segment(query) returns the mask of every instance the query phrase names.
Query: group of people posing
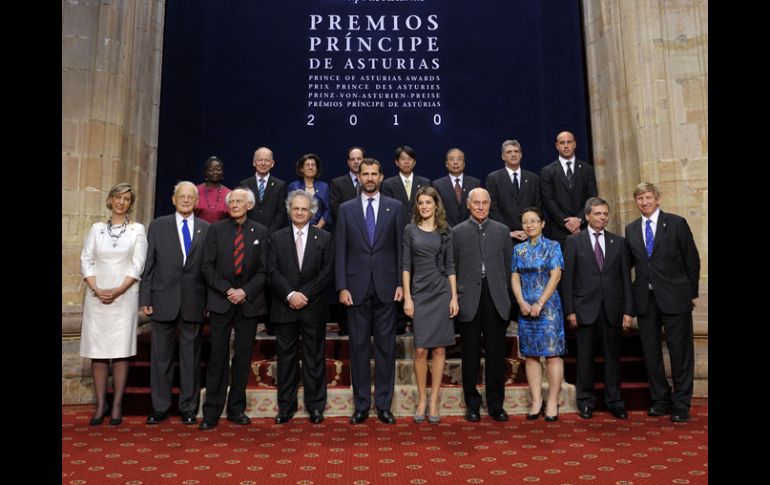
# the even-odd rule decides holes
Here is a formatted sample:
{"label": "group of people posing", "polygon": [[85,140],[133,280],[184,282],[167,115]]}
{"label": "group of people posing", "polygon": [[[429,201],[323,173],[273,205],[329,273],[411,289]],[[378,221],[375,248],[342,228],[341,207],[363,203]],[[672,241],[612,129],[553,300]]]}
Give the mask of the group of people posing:
{"label": "group of people posing", "polygon": [[[409,146],[398,147],[394,157],[400,174],[384,180],[381,164],[358,147],[348,149],[348,172],[327,184],[319,180],[322,160],[315,154],[303,155],[296,165],[298,180],[288,184],[269,174],[275,162],[268,147],[254,151],[254,174],[232,190],[222,185],[223,162],[214,156],[205,161],[205,183],[178,182],[172,194],[175,213],[152,220],[148,230],[128,217],[137,195],[129,184],[117,184],[106,197],[111,218],[91,226],[80,259],[86,286],[80,355],[92,359],[96,408],[90,424],[120,424],[129,357],[136,354],[137,308],[151,319],[151,392],[153,411],[146,424],[159,424],[169,417],[172,404],[173,354],[179,345],[179,410],[184,424],[196,424],[199,406],[201,329],[206,314],[212,331],[200,430],[215,429],[222,414],[236,424],[247,425],[246,389],[257,322],[266,320],[277,337],[278,424],[289,422],[297,411],[300,371],[304,389],[304,406],[312,423],[323,422],[327,398],[324,353],[325,328],[330,315],[328,289],[332,284],[338,301],[345,307],[354,409],[350,422],[355,425],[368,419],[372,405],[370,353],[374,355],[374,406],[380,422],[396,423],[391,408],[394,392],[396,335],[399,319],[412,321],[418,398],[413,421],[440,423],[440,390],[447,346],[455,345],[455,324],[461,336],[462,378],[467,421],[479,421],[482,398],[477,386],[483,335],[486,411],[492,419],[505,422],[505,337],[510,321],[515,319],[532,400],[527,420],[557,421],[565,352],[565,321],[575,331],[577,347],[577,404],[579,417],[591,419],[595,408],[593,361],[598,343],[604,355],[604,401],[609,411],[620,420],[628,418],[620,391],[619,357],[621,333],[636,316],[650,383],[650,416],[670,415],[672,421],[687,421],[693,389],[694,356],[692,310],[698,294],[699,256],[685,218],[660,211],[660,193],[652,183],[638,184],[633,195],[642,216],[625,227],[625,237],[607,232],[610,205],[598,196],[593,166],[575,158],[575,138],[569,131],[556,136],[557,160],[543,168],[539,176],[521,168],[522,148],[516,140],[505,140],[500,151],[506,166],[489,174],[485,183],[465,173],[464,152],[454,147],[446,153],[447,176],[433,181],[415,175],[416,155]],[[661,344],[662,327],[670,354],[673,391],[665,376]],[[105,398],[111,362],[114,394],[111,409]],[[542,395],[544,357],[549,395]],[[230,360],[231,333],[234,329],[233,354]]]}

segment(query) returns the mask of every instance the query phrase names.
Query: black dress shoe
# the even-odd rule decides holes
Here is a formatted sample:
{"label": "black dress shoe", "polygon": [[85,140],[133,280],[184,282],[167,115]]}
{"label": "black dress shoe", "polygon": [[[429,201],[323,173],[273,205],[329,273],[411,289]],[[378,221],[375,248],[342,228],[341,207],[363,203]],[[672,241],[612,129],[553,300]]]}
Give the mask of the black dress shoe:
{"label": "black dress shoe", "polygon": [[353,415],[352,415],[350,420],[350,424],[358,424],[362,423],[367,420],[369,416],[369,412],[368,411],[356,410]]}
{"label": "black dress shoe", "polygon": [[228,415],[226,418],[227,420],[240,425],[247,425],[251,423],[251,422],[250,418],[243,413],[238,414],[240,415],[232,416]]}
{"label": "black dress shoe", "polygon": [[584,406],[579,406],[578,409],[578,415],[580,418],[587,419],[592,419],[593,415],[593,408],[590,407],[586,405]]}
{"label": "black dress shoe", "polygon": [[647,411],[647,415],[657,417],[666,415],[670,413],[670,406],[666,404],[656,403],[651,406]]}
{"label": "black dress shoe", "polygon": [[686,409],[677,409],[675,408],[672,412],[670,419],[673,422],[688,422],[690,418],[689,411]]}
{"label": "black dress shoe", "polygon": [[213,429],[217,427],[218,423],[217,421],[207,421],[204,417],[204,419],[200,424],[198,428],[200,429],[198,430],[209,430]]}
{"label": "black dress shoe", "polygon": [[290,421],[293,416],[294,416],[294,412],[279,412],[276,416],[274,420],[275,424],[284,424]]}
{"label": "black dress shoe", "polygon": [[480,412],[478,407],[473,407],[475,408],[468,408],[466,411],[465,415],[465,419],[470,422],[479,422],[481,418],[480,416]]}
{"label": "black dress shoe", "polygon": [[628,419],[628,415],[626,411],[623,407],[614,407],[609,409],[609,411],[615,418],[620,419]]}
{"label": "black dress shoe", "polygon": [[319,424],[320,423],[324,420],[324,416],[322,411],[320,410],[314,409],[310,411],[310,415],[309,419],[311,423],[315,424]]}
{"label": "black dress shoe", "polygon": [[396,420],[393,414],[388,410],[377,410],[377,414],[378,418],[382,423],[387,424],[395,424]]}
{"label": "black dress shoe", "polygon": [[154,412],[146,419],[146,424],[151,425],[156,425],[162,422],[168,418],[168,412]]}
{"label": "black dress shoe", "polygon": [[196,414],[193,412],[183,412],[181,418],[182,425],[183,424],[188,425],[192,425],[196,423],[197,421]]}
{"label": "black dress shoe", "polygon": [[527,414],[526,419],[527,420],[534,420],[538,419],[539,416],[544,415],[545,411],[546,404],[544,400],[541,406],[539,412],[534,414]]}
{"label": "black dress shoe", "polygon": [[500,409],[494,409],[489,411],[489,415],[491,416],[493,420],[502,422],[507,421],[508,421],[509,417],[507,413],[503,408],[498,408]]}

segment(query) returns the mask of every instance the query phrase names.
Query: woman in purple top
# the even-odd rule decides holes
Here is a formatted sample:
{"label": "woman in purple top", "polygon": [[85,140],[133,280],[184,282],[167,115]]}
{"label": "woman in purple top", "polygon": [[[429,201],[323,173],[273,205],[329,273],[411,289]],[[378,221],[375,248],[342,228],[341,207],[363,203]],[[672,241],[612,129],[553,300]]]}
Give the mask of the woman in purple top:
{"label": "woman in purple top", "polygon": [[204,167],[204,172],[205,182],[197,186],[199,197],[194,212],[196,216],[212,224],[229,216],[228,210],[225,201],[226,195],[232,190],[221,184],[223,176],[223,163],[217,156],[211,156],[206,161]]}

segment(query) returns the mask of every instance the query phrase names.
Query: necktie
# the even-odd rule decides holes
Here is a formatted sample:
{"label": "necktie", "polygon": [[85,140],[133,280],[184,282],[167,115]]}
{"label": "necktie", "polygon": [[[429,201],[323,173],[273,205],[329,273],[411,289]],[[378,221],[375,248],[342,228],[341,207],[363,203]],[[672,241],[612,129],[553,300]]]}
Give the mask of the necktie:
{"label": "necktie", "polygon": [[297,234],[296,243],[296,249],[299,266],[300,270],[302,268],[303,258],[304,254],[302,240],[302,236],[303,232],[298,230]]}
{"label": "necktie", "polygon": [[244,251],[245,243],[244,245],[243,225],[237,225],[237,229],[236,234],[234,241],[234,271],[235,275],[239,275],[243,272]]}
{"label": "necktie", "polygon": [[259,180],[258,191],[259,199],[261,202],[264,198],[265,190],[265,182],[264,178]]}
{"label": "necktie", "polygon": [[514,171],[512,184],[513,190],[513,192],[514,196],[518,198],[519,192],[519,188],[518,173]]}
{"label": "necktie", "polygon": [[190,231],[188,225],[187,219],[183,219],[182,234],[184,245],[185,258],[189,255],[190,249],[192,244]]}
{"label": "necktie", "polygon": [[599,242],[599,237],[601,234],[595,231],[594,235],[596,239],[594,248],[597,264],[600,270],[604,269],[603,268],[604,260],[604,255],[601,246]]}
{"label": "necktie", "polygon": [[356,191],[358,191],[359,187],[359,182],[357,178],[354,178],[353,180]]}
{"label": "necktie", "polygon": [[571,168],[572,161],[567,161],[566,163],[567,167],[566,176],[568,181],[570,181],[571,180],[573,176],[573,172]]}
{"label": "necktie", "polygon": [[407,196],[407,199],[410,200],[411,190],[411,181],[408,177],[407,179],[404,179],[404,185]]}
{"label": "necktie", "polygon": [[368,200],[368,205],[366,211],[366,218],[365,218],[367,233],[369,241],[370,246],[373,246],[375,231],[376,224],[375,219],[374,209],[372,204],[374,199],[370,197]]}
{"label": "necktie", "polygon": [[652,222],[650,218],[646,221],[645,236],[645,246],[648,257],[650,257],[653,251],[654,237],[651,225]]}
{"label": "necktie", "polygon": [[455,177],[455,182],[454,189],[456,198],[458,203],[462,202],[461,201],[462,195],[462,188],[460,184],[460,179],[458,176],[456,179]]}

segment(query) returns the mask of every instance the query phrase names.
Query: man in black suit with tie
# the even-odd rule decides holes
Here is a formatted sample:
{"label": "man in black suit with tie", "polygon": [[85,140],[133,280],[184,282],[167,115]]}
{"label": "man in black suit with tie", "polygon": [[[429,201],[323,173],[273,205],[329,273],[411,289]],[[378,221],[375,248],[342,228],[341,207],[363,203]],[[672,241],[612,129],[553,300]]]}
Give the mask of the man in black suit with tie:
{"label": "man in black suit with tie", "polygon": [[308,223],[318,210],[318,200],[301,190],[289,193],[286,204],[291,224],[273,233],[270,239],[267,255],[267,266],[268,278],[273,289],[273,300],[271,308],[271,321],[276,324],[277,339],[278,393],[279,412],[275,419],[276,424],[287,423],[297,410],[297,398],[299,382],[299,367],[298,348],[301,335],[303,360],[302,375],[305,408],[314,424],[323,422],[327,396],[324,352],[325,326],[329,316],[329,309],[324,290],[331,279],[334,251],[332,236],[329,232],[315,228]]}
{"label": "man in black suit with tie", "polygon": [[486,187],[490,194],[491,201],[490,218],[508,226],[513,245],[528,240],[521,224],[521,210],[528,207],[541,207],[541,201],[539,179],[537,175],[520,167],[523,154],[520,143],[516,140],[505,140],[501,147],[501,157],[505,163],[504,167],[489,174],[486,181]]}
{"label": "man in black suit with tie", "polygon": [[[261,147],[254,151],[253,164],[255,171],[255,176],[244,179],[240,182],[240,186],[250,188],[256,199],[254,205],[248,212],[248,218],[257,222],[268,229],[268,236],[285,225],[286,217],[284,206],[286,195],[286,183],[269,173],[274,165],[273,153],[268,147]],[[275,335],[274,327],[267,314],[265,316],[265,330],[270,335]],[[267,306],[267,310],[269,313],[271,299],[269,285],[265,285],[265,299]]]}
{"label": "man in black suit with tie", "polygon": [[[383,195],[399,200],[404,206],[403,214],[404,218],[402,222],[403,226],[407,225],[411,219],[415,202],[416,194],[419,188],[430,185],[430,180],[413,173],[416,162],[416,152],[409,146],[400,146],[395,150],[394,159],[396,165],[399,169],[399,174],[384,180],[381,189]],[[400,335],[404,334],[410,319],[403,311],[403,301],[398,306],[396,333]]]}
{"label": "man in black suit with tie", "polygon": [[609,219],[609,207],[607,201],[593,196],[586,203],[584,212],[588,225],[586,229],[567,238],[564,255],[565,267],[562,279],[562,298],[566,320],[576,332],[577,350],[577,367],[576,388],[578,413],[581,418],[588,419],[592,418],[595,405],[593,368],[595,345],[597,341],[601,342],[604,360],[604,394],[606,408],[618,419],[624,419],[628,417],[620,391],[619,356],[623,328],[629,328],[634,314],[628,251],[623,237],[613,234],[605,229]]}
{"label": "man in black suit with tie", "polygon": [[[337,221],[337,215],[340,204],[357,197],[359,193],[360,183],[358,177],[360,165],[365,156],[365,151],[362,147],[354,146],[348,149],[347,154],[347,163],[349,170],[348,174],[337,177],[333,179],[330,185],[330,203],[334,221]],[[332,309],[333,316],[338,322],[340,336],[347,335],[347,313],[346,308],[339,303],[334,303]]]}
{"label": "man in black suit with tie", "polygon": [[371,406],[370,337],[374,336],[375,384],[375,404],[379,420],[389,425],[396,422],[390,410],[394,389],[396,302],[403,300],[403,290],[400,284],[403,222],[403,204],[380,193],[379,188],[383,178],[380,162],[367,157],[361,164],[359,174],[361,181],[361,196],[342,204],[339,209],[335,232],[335,266],[336,282],[340,302],[348,308],[351,372],[355,411],[350,420],[351,424],[358,424],[367,420]]}
{"label": "man in black suit with tie", "polygon": [[158,424],[168,418],[172,402],[172,392],[174,368],[173,361],[178,331],[179,353],[180,393],[178,406],[181,413],[182,424],[195,424],[200,394],[200,380],[201,330],[206,304],[206,292],[201,267],[205,238],[210,224],[192,215],[198,200],[198,190],[192,182],[184,181],[175,185],[172,201],[176,209],[174,214],[159,217],[150,223],[147,235],[148,241],[148,252],[141,280],[139,305],[144,314],[151,317],[151,338],[150,383],[153,412],[147,419],[146,424]]}
{"label": "man in black suit with tie", "polygon": [[577,233],[587,225],[582,212],[587,198],[598,196],[596,180],[593,166],[583,161],[576,159],[575,154],[576,142],[573,134],[567,131],[558,134],[556,141],[556,146],[560,158],[542,168],[540,175],[540,182],[542,203],[546,213],[546,224],[544,230],[548,238],[558,241],[564,251],[564,242],[569,235]]}
{"label": "man in black suit with tie", "polygon": [[[654,184],[641,183],[634,189],[634,198],[642,216],[625,227],[626,242],[631,254],[631,263],[635,270],[635,279],[633,283],[634,302],[649,381],[652,404],[648,411],[648,416],[661,416],[671,412],[671,420],[675,422],[685,422],[689,420],[689,411],[693,390],[694,368],[693,318],[692,313],[698,293],[700,266],[699,255],[689,226],[684,218],[660,210],[660,193]],[[661,327],[665,327],[665,336],[669,353],[673,386],[673,394],[665,376],[661,344]]]}
{"label": "man in black suit with tie", "polygon": [[[202,268],[208,291],[207,296],[211,334],[211,350],[206,379],[206,398],[203,408],[203,420],[198,429],[206,430],[215,428],[227,402],[227,419],[237,424],[244,425],[251,423],[245,413],[246,403],[246,388],[257,324],[257,317],[266,313],[264,287],[266,278],[265,259],[268,231],[265,226],[247,218],[247,212],[255,204],[255,196],[248,188],[238,187],[225,196],[230,218],[218,222],[210,226],[205,242]],[[234,352],[231,370],[229,357],[231,329],[235,331]],[[227,393],[228,382],[231,388]]]}
{"label": "man in black suit with tie", "polygon": [[445,209],[447,223],[452,227],[468,219],[470,213],[467,206],[468,193],[475,188],[481,186],[480,179],[464,174],[465,162],[465,154],[458,148],[453,148],[447,151],[445,163],[448,175],[432,181],[431,185],[438,191]]}

